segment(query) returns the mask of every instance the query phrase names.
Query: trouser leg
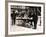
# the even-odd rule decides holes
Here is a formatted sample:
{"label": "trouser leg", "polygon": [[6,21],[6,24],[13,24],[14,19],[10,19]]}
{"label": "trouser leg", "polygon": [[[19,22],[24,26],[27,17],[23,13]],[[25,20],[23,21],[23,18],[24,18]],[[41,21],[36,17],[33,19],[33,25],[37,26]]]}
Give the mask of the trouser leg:
{"label": "trouser leg", "polygon": [[15,24],[15,18],[14,20],[14,26]]}
{"label": "trouser leg", "polygon": [[12,26],[14,23],[12,18],[12,20]]}
{"label": "trouser leg", "polygon": [[35,30],[37,27],[37,23],[38,22],[34,21],[34,26]]}
{"label": "trouser leg", "polygon": [[38,28],[37,27],[37,20],[35,20],[34,23],[34,29]]}
{"label": "trouser leg", "polygon": [[32,22],[31,20],[31,24],[32,26]]}

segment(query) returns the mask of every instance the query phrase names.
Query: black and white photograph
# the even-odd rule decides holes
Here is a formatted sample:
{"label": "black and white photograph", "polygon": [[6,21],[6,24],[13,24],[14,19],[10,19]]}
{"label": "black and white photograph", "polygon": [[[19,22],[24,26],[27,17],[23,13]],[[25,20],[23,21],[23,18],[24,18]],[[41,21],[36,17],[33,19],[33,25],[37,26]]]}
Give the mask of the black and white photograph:
{"label": "black and white photograph", "polygon": [[43,20],[44,19],[43,16],[44,18],[43,14],[44,16],[43,4],[39,4],[27,3],[10,3],[12,2],[8,3],[8,35],[12,35],[23,34],[32,34],[39,33],[43,33],[44,28],[43,30],[44,25],[43,21],[44,22]]}

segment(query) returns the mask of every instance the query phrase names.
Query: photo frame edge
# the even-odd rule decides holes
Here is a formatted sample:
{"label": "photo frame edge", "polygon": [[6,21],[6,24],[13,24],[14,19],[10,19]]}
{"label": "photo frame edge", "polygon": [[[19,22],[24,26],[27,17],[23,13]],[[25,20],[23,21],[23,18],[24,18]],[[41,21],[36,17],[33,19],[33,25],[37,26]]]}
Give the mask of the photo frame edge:
{"label": "photo frame edge", "polygon": [[26,3],[24,2],[18,1],[5,1],[5,35],[6,37],[9,36],[19,36],[30,35],[34,35],[45,34],[45,3],[37,2],[26,2],[27,3],[29,3],[34,4],[32,3],[37,4],[43,4],[44,6],[44,11],[43,9],[44,13],[44,18],[43,16],[44,20],[43,18],[44,24],[43,30],[44,28],[43,33],[39,33],[33,34],[26,34],[14,35],[8,35],[8,3],[11,2],[16,2],[21,3],[19,2],[24,3]]}

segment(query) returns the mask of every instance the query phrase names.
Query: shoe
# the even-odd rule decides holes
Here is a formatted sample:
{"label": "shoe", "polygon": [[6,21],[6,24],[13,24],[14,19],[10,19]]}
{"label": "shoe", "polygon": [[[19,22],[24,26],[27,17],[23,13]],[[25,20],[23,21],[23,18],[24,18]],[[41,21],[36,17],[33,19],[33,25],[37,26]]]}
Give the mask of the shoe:
{"label": "shoe", "polygon": [[37,28],[32,28],[35,29]]}

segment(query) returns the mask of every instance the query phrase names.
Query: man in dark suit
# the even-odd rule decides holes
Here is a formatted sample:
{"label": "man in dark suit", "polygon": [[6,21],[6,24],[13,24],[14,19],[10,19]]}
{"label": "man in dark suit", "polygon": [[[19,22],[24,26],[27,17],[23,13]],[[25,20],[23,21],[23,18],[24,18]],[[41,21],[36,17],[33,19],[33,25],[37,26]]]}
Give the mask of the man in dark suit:
{"label": "man in dark suit", "polygon": [[14,13],[11,13],[12,25],[15,25],[16,15],[15,11],[12,12]]}
{"label": "man in dark suit", "polygon": [[34,27],[33,29],[36,29],[37,27],[37,23],[38,17],[36,13],[33,14],[33,15]]}

